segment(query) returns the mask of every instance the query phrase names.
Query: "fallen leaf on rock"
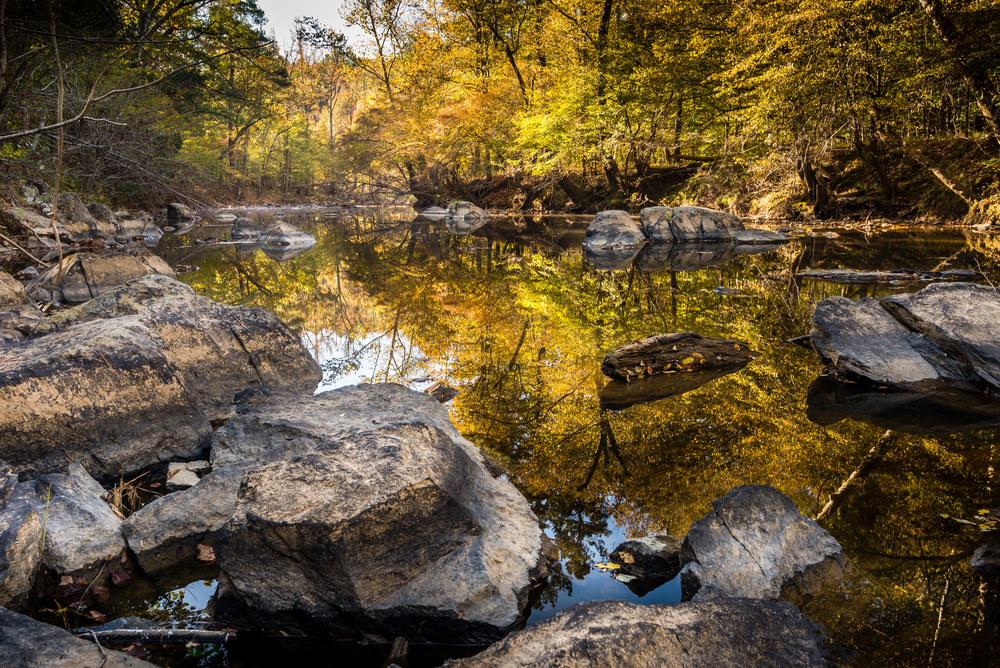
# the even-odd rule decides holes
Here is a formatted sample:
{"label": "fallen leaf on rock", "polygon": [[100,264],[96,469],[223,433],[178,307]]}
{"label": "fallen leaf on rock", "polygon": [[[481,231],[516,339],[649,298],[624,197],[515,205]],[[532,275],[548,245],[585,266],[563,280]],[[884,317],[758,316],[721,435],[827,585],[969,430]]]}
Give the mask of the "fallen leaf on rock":
{"label": "fallen leaf on rock", "polygon": [[196,558],[200,561],[213,563],[217,560],[214,551],[214,549],[210,546],[200,543],[196,545]]}
{"label": "fallen leaf on rock", "polygon": [[177,558],[179,559],[183,559],[184,557],[185,551],[183,546],[178,546],[175,552]]}
{"label": "fallen leaf on rock", "polygon": [[146,659],[150,656],[149,652],[142,647],[137,645],[131,645],[121,650],[121,651],[130,656],[140,659]]}

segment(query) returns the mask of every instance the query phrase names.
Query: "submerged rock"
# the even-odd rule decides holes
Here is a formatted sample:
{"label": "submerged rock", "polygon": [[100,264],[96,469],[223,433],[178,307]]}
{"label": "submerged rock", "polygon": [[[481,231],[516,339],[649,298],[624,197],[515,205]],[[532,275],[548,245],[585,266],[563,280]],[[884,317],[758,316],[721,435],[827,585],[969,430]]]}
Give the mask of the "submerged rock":
{"label": "submerged rock", "polygon": [[737,245],[751,245],[755,244],[774,245],[780,245],[788,242],[788,238],[783,234],[779,232],[751,228],[747,229],[737,230],[734,234],[734,239]]}
{"label": "submerged rock", "polygon": [[230,460],[284,449],[290,455],[252,470],[243,477],[236,511],[217,539],[216,554],[222,572],[215,610],[225,619],[237,622],[306,630],[343,639],[369,632],[434,642],[481,643],[498,639],[521,621],[533,577],[541,575],[541,530],[526,501],[508,481],[491,476],[478,449],[459,435],[441,404],[431,396],[394,385],[365,385],[308,397],[255,393],[223,428],[219,444]]}
{"label": "submerged rock", "polygon": [[583,244],[584,248],[592,250],[614,248],[638,248],[646,243],[646,239],[638,226],[632,219],[628,212],[619,210],[610,210],[598,213],[587,228]]}
{"label": "submerged rock", "polygon": [[681,569],[680,553],[684,539],[674,536],[654,536],[629,540],[618,545],[608,556],[609,560],[620,565],[622,570],[636,577],[664,576],[668,579],[675,577]]}
{"label": "submerged rock", "polygon": [[531,666],[535,668],[590,668],[598,666],[621,668],[660,666],[675,668],[816,668],[826,667],[809,622],[794,605],[742,599],[730,599],[703,603],[682,603],[678,605],[640,605],[617,601],[586,602],[574,605],[550,618],[514,634],[473,657],[448,661],[443,668],[508,668],[516,666]]}
{"label": "submerged rock", "polygon": [[848,566],[841,545],[814,521],[801,515],[793,502],[778,490],[763,485],[747,485],[735,489],[723,497],[712,502],[713,508],[705,517],[693,523],[685,539],[681,555],[683,566],[681,574],[683,600],[705,601],[729,597],[778,599],[785,588],[791,586],[801,595],[813,595],[822,590],[824,583],[817,575],[834,580],[843,577]]}
{"label": "submerged rock", "polygon": [[914,294],[903,294],[877,299],[853,300],[841,297],[829,297],[818,304],[813,315],[813,327],[810,337],[812,345],[833,373],[847,380],[859,380],[879,385],[907,389],[927,389],[941,385],[978,390],[989,388],[1000,389],[1000,338],[996,326],[996,315],[1000,310],[1000,294],[994,288],[966,283],[933,284]]}
{"label": "submerged rock", "polygon": [[0,607],[0,664],[6,668],[132,668],[156,668],[153,664],[107,648],[100,648],[93,642],[75,637],[68,631]]}
{"label": "submerged rock", "polygon": [[601,372],[612,379],[625,382],[665,373],[699,371],[718,366],[728,367],[735,364],[744,364],[757,354],[741,341],[715,339],[688,332],[654,336],[622,346],[606,355],[601,366]]}
{"label": "submerged rock", "polygon": [[56,301],[69,304],[78,304],[89,300],[132,279],[148,275],[161,275],[175,277],[175,273],[161,257],[144,252],[134,254],[110,252],[102,254],[79,253],[67,256],[63,260],[61,281],[59,265],[52,267],[24,287],[30,292],[40,287],[50,292]]}
{"label": "submerged rock", "polygon": [[977,548],[969,563],[972,568],[981,573],[988,575],[1000,575],[1000,545],[993,543],[988,543]]}
{"label": "submerged rock", "polygon": [[287,246],[314,245],[316,242],[315,238],[311,235],[290,224],[279,221],[268,227],[256,240],[258,244],[265,245]]}

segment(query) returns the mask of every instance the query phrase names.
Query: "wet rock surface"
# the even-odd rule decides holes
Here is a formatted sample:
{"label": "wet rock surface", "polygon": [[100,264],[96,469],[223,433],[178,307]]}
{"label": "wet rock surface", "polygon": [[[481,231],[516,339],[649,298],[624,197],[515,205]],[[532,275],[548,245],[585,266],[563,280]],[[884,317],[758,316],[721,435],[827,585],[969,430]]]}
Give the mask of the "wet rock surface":
{"label": "wet rock surface", "polygon": [[105,648],[103,652],[92,642],[75,637],[67,631],[0,607],[0,664],[7,668],[98,668],[155,668],[154,664],[132,657],[120,652]]}
{"label": "wet rock surface", "polygon": [[[799,596],[814,594],[821,590],[825,580],[834,579],[848,567],[840,544],[814,521],[803,516],[789,498],[774,488],[758,485],[741,486],[712,503],[713,509],[703,518],[694,523],[686,536],[681,554],[682,567],[681,576],[683,600],[705,601],[729,597],[739,597],[777,600],[788,585],[795,587]],[[824,576],[822,580],[812,577],[816,572]]]}
{"label": "wet rock surface", "polygon": [[227,457],[252,456],[274,445],[296,453],[248,472],[241,484],[236,512],[219,535],[215,550],[222,572],[216,610],[226,619],[313,631],[345,639],[369,632],[441,642],[480,643],[498,639],[521,620],[532,578],[540,576],[541,531],[526,501],[508,481],[490,475],[477,449],[456,433],[446,410],[431,396],[392,385],[365,385],[308,397],[278,395],[250,397],[223,429],[229,428]]}
{"label": "wet rock surface", "polygon": [[903,294],[877,299],[852,300],[841,297],[831,297],[818,304],[813,316],[813,328],[810,335],[812,345],[833,373],[847,380],[855,380],[904,389],[927,389],[941,384],[968,389],[1000,388],[1000,336],[996,334],[995,314],[1000,311],[1000,295],[994,288],[966,283],[943,283],[929,286],[915,294]]}
{"label": "wet rock surface", "polygon": [[[457,201],[449,204],[446,210],[446,217],[450,219],[462,220],[469,219],[488,219],[491,217],[489,213],[472,203],[467,201]],[[427,215],[426,209],[423,215]]]}
{"label": "wet rock surface", "polygon": [[640,211],[641,228],[646,237],[655,243],[679,241],[725,241],[733,239],[736,233],[744,229],[742,222],[734,215],[706,208],[689,206],[679,207],[650,207]]}
{"label": "wet rock surface", "polygon": [[730,367],[735,364],[745,364],[757,354],[741,341],[715,339],[688,332],[652,336],[623,346],[605,355],[600,371],[611,379],[624,382],[664,374],[696,372],[718,366]]}
{"label": "wet rock surface", "polygon": [[628,381],[611,381],[600,390],[598,397],[603,408],[621,410],[633,405],[651,402],[678,396],[696,389],[712,381],[740,371],[749,361],[716,366],[688,373],[658,374]]}
{"label": "wet rock surface", "polygon": [[171,203],[166,205],[165,209],[166,219],[173,221],[191,220],[198,218],[197,214],[186,205],[179,203]]}
{"label": "wet rock surface", "polygon": [[144,253],[137,254],[110,252],[98,255],[87,253],[80,253],[67,256],[63,259],[61,279],[59,265],[52,267],[24,287],[29,293],[40,287],[49,292],[56,301],[69,304],[79,304],[99,296],[103,293],[138,277],[157,274],[175,278],[175,273],[165,261],[155,255]]}
{"label": "wet rock surface", "polygon": [[231,232],[231,238],[235,241],[255,241],[264,233],[265,229],[250,218],[240,217],[234,220]]}
{"label": "wet rock surface", "polygon": [[588,602],[575,605],[542,622],[514,634],[474,657],[448,661],[443,665],[448,668],[509,668],[513,667],[566,668],[605,666],[620,668],[658,666],[701,668],[708,666],[719,668],[818,668],[826,666],[809,623],[792,604],[740,599],[727,599],[705,603],[683,603],[675,606],[659,605],[637,605],[619,601]]}
{"label": "wet rock surface", "polygon": [[647,243],[642,231],[626,211],[613,210],[599,212],[587,229],[583,244],[585,249],[595,250],[613,248],[617,249],[632,248],[637,248]]}

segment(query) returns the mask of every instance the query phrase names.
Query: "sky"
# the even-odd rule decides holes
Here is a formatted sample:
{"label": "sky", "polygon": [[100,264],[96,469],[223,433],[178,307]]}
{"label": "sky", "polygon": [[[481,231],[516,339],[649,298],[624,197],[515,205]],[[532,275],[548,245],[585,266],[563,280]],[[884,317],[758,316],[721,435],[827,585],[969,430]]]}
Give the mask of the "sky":
{"label": "sky", "polygon": [[340,15],[340,2],[328,0],[257,0],[257,5],[264,11],[267,18],[266,31],[274,30],[275,38],[280,45],[288,45],[291,41],[291,33],[295,18],[299,16],[310,16],[315,18],[325,25],[332,27],[341,32],[346,32],[351,37],[351,31],[346,31],[344,22]]}

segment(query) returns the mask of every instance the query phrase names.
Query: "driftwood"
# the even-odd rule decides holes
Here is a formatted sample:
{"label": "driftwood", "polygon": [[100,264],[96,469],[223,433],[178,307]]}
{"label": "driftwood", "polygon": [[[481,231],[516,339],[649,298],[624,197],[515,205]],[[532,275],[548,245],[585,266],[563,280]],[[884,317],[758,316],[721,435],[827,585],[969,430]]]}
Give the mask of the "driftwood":
{"label": "driftwood", "polygon": [[198,629],[178,629],[168,628],[116,629],[97,631],[87,628],[72,630],[83,639],[95,639],[103,643],[125,643],[134,644],[180,642],[223,643],[237,637],[237,633],[233,628],[226,631],[214,631]]}
{"label": "driftwood", "polygon": [[758,355],[741,341],[714,339],[687,332],[671,334],[655,336],[628,344],[608,354],[601,365],[601,372],[615,380],[627,382],[654,375],[697,371],[708,368],[745,363]]}

